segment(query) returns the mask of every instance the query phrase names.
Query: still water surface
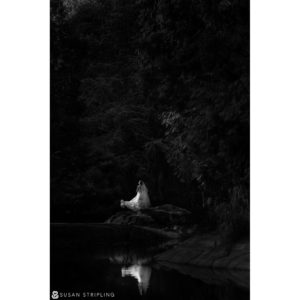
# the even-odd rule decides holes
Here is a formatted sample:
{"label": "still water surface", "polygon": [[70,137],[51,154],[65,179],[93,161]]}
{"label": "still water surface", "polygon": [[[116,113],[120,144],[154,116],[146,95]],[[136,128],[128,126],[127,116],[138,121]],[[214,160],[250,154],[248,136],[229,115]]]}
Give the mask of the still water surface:
{"label": "still water surface", "polygon": [[249,299],[249,288],[239,286],[231,282],[211,280],[202,276],[205,280],[200,280],[162,266],[154,262],[153,255],[140,249],[128,247],[101,247],[89,248],[75,247],[65,239],[62,247],[51,247],[51,291],[58,291],[60,296],[59,299],[118,299],[123,300],[132,299],[157,299],[214,300],[243,300]]}

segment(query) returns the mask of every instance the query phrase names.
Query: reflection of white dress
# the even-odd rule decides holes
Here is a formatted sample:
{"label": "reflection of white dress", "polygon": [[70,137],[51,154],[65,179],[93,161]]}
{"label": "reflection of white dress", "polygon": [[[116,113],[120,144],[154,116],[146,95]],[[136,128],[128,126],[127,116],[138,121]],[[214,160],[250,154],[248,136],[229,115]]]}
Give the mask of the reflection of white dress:
{"label": "reflection of white dress", "polygon": [[151,267],[138,264],[136,264],[129,267],[122,267],[121,271],[122,277],[129,276],[134,277],[137,281],[140,294],[141,295],[145,294],[149,286],[150,279],[151,275]]}
{"label": "reflection of white dress", "polygon": [[148,190],[145,184],[143,183],[141,184],[139,184],[137,188],[137,193],[135,197],[132,200],[128,201],[121,200],[121,207],[126,207],[131,210],[136,211],[150,207],[150,201],[148,193]]}

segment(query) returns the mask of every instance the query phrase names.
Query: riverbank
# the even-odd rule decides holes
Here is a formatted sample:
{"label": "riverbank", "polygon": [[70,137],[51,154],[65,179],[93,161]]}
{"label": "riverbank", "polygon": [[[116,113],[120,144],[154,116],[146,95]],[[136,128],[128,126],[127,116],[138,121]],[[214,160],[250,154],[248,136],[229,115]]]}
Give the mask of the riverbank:
{"label": "riverbank", "polygon": [[225,244],[220,241],[220,236],[216,234],[199,234],[191,237],[171,248],[155,256],[155,262],[159,265],[202,280],[208,280],[209,282],[230,281],[244,287],[249,287],[250,255],[250,247],[249,240],[241,241],[231,245]]}
{"label": "riverbank", "polygon": [[236,269],[249,271],[250,267],[250,249],[249,240],[241,241],[231,245],[225,244],[220,242],[220,237],[215,234],[201,234],[190,237],[176,246],[160,254],[155,257],[156,261],[161,262],[181,264],[203,267],[217,268]]}
{"label": "riverbank", "polygon": [[[134,253],[140,248],[141,253],[146,252],[153,257],[152,261],[158,269],[173,270],[200,280],[209,284],[225,284],[229,282],[244,288],[249,288],[249,271],[250,267],[249,242],[248,240],[241,241],[234,244],[225,244],[221,242],[221,238],[218,234],[212,233],[195,233],[187,238],[183,237],[178,233],[166,231],[155,228],[140,226],[99,223],[57,223],[51,225],[51,237],[52,235],[51,247],[57,249],[58,253],[70,255],[75,252],[81,253],[88,252],[89,256],[94,257],[99,257],[103,254],[112,256],[125,246],[127,252],[132,248]],[[131,254],[126,253],[126,261]]]}
{"label": "riverbank", "polygon": [[175,243],[177,236],[171,232],[167,232],[157,229],[139,226],[113,224],[99,223],[51,223],[51,232],[50,230],[51,244],[53,247],[64,248],[82,248],[91,250],[108,246],[136,246],[151,248],[152,247],[160,247],[160,246],[170,242]]}
{"label": "riverbank", "polygon": [[[221,238],[218,234],[210,233],[204,234],[196,233],[187,238],[183,239],[179,233],[143,226],[139,226],[97,223],[51,223],[51,236],[55,236],[55,240],[60,242],[58,244],[54,242],[51,246],[57,246],[62,247],[65,243],[69,246],[85,247],[90,244],[92,248],[107,245],[136,245],[150,247],[154,247],[161,250],[155,257],[155,261],[161,264],[175,264],[199,267],[206,267],[218,269],[233,269],[249,271],[250,267],[250,249],[249,240],[240,241],[233,244],[222,243]],[[73,241],[71,246],[69,240]]]}

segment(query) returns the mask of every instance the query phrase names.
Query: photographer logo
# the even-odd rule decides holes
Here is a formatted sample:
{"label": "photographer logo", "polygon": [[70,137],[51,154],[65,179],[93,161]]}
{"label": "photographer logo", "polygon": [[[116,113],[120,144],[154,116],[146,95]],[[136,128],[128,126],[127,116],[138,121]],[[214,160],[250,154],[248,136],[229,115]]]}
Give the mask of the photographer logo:
{"label": "photographer logo", "polygon": [[58,291],[52,291],[52,296],[51,294],[52,299],[58,299],[59,298]]}

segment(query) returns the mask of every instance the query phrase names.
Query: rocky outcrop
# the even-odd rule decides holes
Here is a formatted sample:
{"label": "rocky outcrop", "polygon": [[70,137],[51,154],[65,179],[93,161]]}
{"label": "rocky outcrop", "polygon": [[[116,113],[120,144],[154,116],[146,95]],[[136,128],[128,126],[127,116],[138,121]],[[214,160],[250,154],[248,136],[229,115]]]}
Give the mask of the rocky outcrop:
{"label": "rocky outcrop", "polygon": [[248,289],[250,285],[250,274],[249,270],[243,270],[223,268],[221,269],[200,267],[186,264],[180,264],[170,263],[162,260],[159,264],[155,264],[156,269],[170,270],[174,270],[178,272],[191,277],[199,280],[209,285],[221,285],[225,286],[229,283],[240,287]]}
{"label": "rocky outcrop", "polygon": [[115,214],[108,219],[105,223],[111,224],[128,225],[148,226],[155,225],[155,223],[154,219],[150,216],[146,214],[139,212],[135,212],[127,210],[128,211],[122,211]]}
{"label": "rocky outcrop", "polygon": [[219,242],[220,238],[221,237],[212,235],[196,235],[180,243],[175,247],[156,256],[156,261],[162,264],[173,264],[175,269],[176,268],[180,269],[186,266],[205,267],[225,269],[249,270],[250,266],[250,256],[249,241],[238,242],[232,245],[227,245]]}
{"label": "rocky outcrop", "polygon": [[186,226],[191,224],[191,212],[185,209],[169,204],[165,204],[165,205],[153,207],[142,210],[139,212],[127,211],[129,210],[119,212],[114,215],[107,220],[106,223],[115,224],[130,225],[149,226],[158,228],[165,227],[171,228],[181,226]]}
{"label": "rocky outcrop", "polygon": [[157,246],[168,242],[172,236],[169,236],[166,232],[151,228],[145,227],[113,224],[93,223],[78,223],[60,224],[56,223],[51,225],[51,238],[53,247],[65,247],[85,249],[89,250],[98,248],[102,249],[107,246],[111,247],[128,245],[133,246],[137,245],[145,247]]}
{"label": "rocky outcrop", "polygon": [[143,210],[143,213],[148,215],[154,219],[158,224],[163,225],[169,226],[172,225],[182,225],[182,226],[191,224],[191,212],[185,209],[169,204],[164,204],[166,205],[158,206],[154,207]]}

